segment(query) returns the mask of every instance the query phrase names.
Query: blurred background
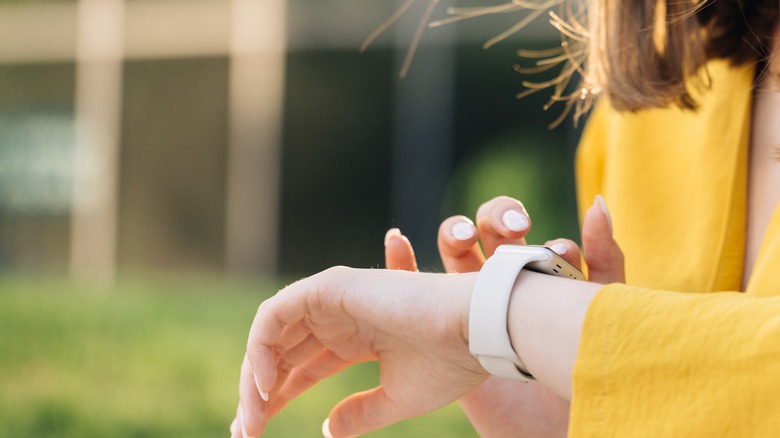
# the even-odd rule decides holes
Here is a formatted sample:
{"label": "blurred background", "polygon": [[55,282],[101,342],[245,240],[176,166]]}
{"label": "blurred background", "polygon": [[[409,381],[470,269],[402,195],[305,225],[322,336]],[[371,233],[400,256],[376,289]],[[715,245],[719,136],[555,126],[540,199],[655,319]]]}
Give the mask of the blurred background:
{"label": "blurred background", "polygon": [[[364,267],[383,267],[383,236],[388,227],[398,227],[413,241],[422,270],[441,271],[435,244],[439,221],[454,213],[473,216],[479,204],[501,193],[522,199],[534,220],[531,244],[562,236],[578,240],[572,158],[579,133],[570,119],[549,130],[563,107],[543,110],[549,91],[517,100],[524,78],[513,69],[519,49],[544,49],[561,45],[559,37],[544,16],[522,31],[485,51],[484,42],[518,22],[527,12],[484,17],[425,31],[407,76],[398,75],[428,1],[419,0],[361,55],[360,43],[402,4],[389,0],[0,0],[0,436],[133,437],[224,435],[235,412],[238,373],[246,333],[258,303],[287,282],[337,264]],[[350,393],[377,385],[376,368],[365,364],[321,385],[290,406],[269,428],[268,437],[315,437],[333,404]],[[476,436],[458,407],[454,407],[377,432],[371,436]],[[452,1],[439,3],[431,18],[445,18],[447,6],[486,6],[486,2]]]}

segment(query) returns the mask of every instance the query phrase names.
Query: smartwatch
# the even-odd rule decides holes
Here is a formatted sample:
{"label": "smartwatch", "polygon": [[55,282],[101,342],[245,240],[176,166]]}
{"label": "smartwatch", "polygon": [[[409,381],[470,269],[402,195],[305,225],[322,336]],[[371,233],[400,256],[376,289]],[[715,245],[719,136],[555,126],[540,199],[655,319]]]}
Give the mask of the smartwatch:
{"label": "smartwatch", "polygon": [[577,280],[585,278],[582,273],[550,249],[542,246],[501,245],[497,248],[493,256],[489,258],[481,269],[474,287],[469,314],[469,350],[489,373],[497,376],[526,382],[534,380],[512,346],[509,335],[507,322],[509,301],[520,271],[524,269]]}

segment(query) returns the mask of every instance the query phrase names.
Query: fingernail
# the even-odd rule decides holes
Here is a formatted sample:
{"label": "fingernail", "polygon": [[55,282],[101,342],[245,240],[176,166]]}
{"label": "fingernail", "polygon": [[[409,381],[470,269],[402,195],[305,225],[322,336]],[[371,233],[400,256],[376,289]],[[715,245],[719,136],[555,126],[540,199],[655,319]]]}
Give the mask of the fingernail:
{"label": "fingernail", "polygon": [[249,438],[249,436],[247,433],[244,420],[243,407],[244,406],[238,405],[240,406],[239,413],[239,420],[241,428],[241,430],[243,438]]}
{"label": "fingernail", "polygon": [[564,244],[560,243],[556,243],[550,247],[550,249],[559,255],[563,255],[567,253],[568,249],[568,247]]}
{"label": "fingernail", "polygon": [[237,430],[238,425],[237,423],[237,419],[234,419],[231,423],[230,428],[231,436],[236,433],[238,429]]}
{"label": "fingernail", "polygon": [[503,224],[508,228],[513,231],[518,232],[526,230],[528,228],[529,224],[528,218],[523,214],[515,210],[508,210],[503,214],[502,219]]}
{"label": "fingernail", "polygon": [[452,235],[458,240],[464,241],[473,238],[475,234],[473,226],[465,222],[458,222],[452,226],[451,231]]}
{"label": "fingernail", "polygon": [[384,240],[384,244],[386,248],[389,242],[389,241],[392,236],[400,236],[401,234],[400,230],[397,228],[390,228],[392,229],[388,230],[386,234]]}
{"label": "fingernail", "polygon": [[330,422],[329,418],[326,418],[323,423],[322,426],[322,434],[324,438],[333,438],[333,436],[330,430],[329,426]]}
{"label": "fingernail", "polygon": [[254,378],[257,388],[262,399],[267,402],[269,398],[268,392],[264,391],[261,389],[259,381],[256,374],[253,373]]}
{"label": "fingernail", "polygon": [[614,232],[613,231],[613,226],[610,213],[607,207],[606,203],[603,198],[599,193],[595,198],[594,203],[599,205],[599,206],[606,218],[609,225],[610,233]]}

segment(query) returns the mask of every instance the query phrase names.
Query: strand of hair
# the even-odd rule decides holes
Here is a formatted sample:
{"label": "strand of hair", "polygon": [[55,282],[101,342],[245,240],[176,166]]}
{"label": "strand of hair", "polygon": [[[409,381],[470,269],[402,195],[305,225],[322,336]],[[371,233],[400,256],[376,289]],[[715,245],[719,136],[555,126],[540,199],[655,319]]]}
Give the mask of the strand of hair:
{"label": "strand of hair", "polygon": [[378,26],[361,44],[360,51],[362,54],[367,49],[374,40],[382,34],[402,16],[416,0],[406,0],[404,4],[400,7],[387,19]]}
{"label": "strand of hair", "polygon": [[571,36],[576,35],[580,38],[587,38],[588,32],[579,32],[576,28],[566,21],[553,11],[549,11],[549,14],[552,20],[557,23],[563,29],[567,30],[571,34],[566,34],[574,39],[579,39]]}
{"label": "strand of hair", "polygon": [[548,129],[554,129],[560,125],[566,118],[570,112],[576,100],[571,100],[567,102],[567,103],[564,109],[560,115],[549,125],[548,124]]}
{"label": "strand of hair", "polygon": [[564,49],[562,47],[558,47],[550,49],[540,50],[518,49],[518,56],[526,58],[545,58],[551,56],[555,56],[560,54],[564,52]]}
{"label": "strand of hair", "polygon": [[452,9],[448,9],[448,13],[455,16],[431,22],[428,26],[432,28],[454,23],[465,20],[488,15],[511,12],[518,11],[522,8],[510,3],[509,4],[477,9],[471,12],[463,14],[453,14],[451,13]]}
{"label": "strand of hair", "polygon": [[[483,49],[487,49],[496,44],[504,40],[522,29],[535,19],[539,17],[544,11],[544,9],[539,9],[533,11],[521,21],[513,26],[511,28],[492,38],[483,45]],[[550,0],[548,4],[554,4],[563,0]]]}
{"label": "strand of hair", "polygon": [[524,67],[516,63],[513,67],[514,70],[521,74],[535,74],[543,72],[553,68],[558,64],[549,64],[541,66],[531,67]]}
{"label": "strand of hair", "polygon": [[408,72],[425,28],[436,6],[440,0],[431,0],[419,23],[412,40],[408,51],[404,59],[400,74],[400,78],[405,78]]}

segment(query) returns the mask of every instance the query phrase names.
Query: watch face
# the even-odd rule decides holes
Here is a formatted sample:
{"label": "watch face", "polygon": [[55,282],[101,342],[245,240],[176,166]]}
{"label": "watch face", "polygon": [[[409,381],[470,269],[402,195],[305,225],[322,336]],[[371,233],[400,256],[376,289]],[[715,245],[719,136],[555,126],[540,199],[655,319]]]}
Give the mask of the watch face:
{"label": "watch face", "polygon": [[580,280],[584,279],[584,274],[549,248],[543,246],[531,245],[500,245],[496,251],[498,252],[535,255],[539,257],[538,260],[526,264],[526,269],[551,275]]}

